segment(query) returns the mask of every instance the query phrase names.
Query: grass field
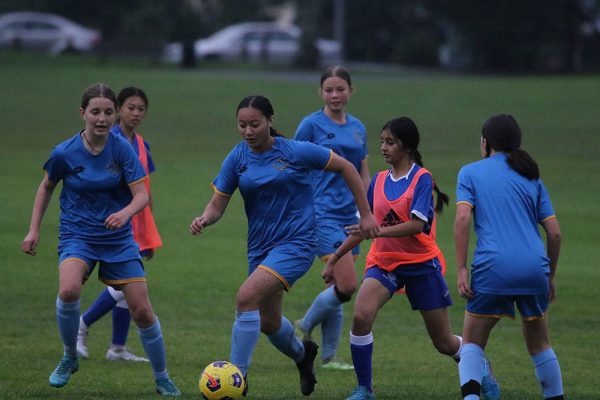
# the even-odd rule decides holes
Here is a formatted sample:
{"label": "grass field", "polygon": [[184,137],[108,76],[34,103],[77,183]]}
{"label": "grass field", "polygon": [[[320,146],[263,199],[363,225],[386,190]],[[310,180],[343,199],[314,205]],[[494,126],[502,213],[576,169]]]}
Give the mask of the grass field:
{"label": "grass field", "polygon": [[[167,350],[169,372],[187,398],[199,398],[196,378],[209,361],[228,358],[235,292],[245,276],[246,223],[239,195],[235,195],[223,220],[199,237],[191,237],[186,229],[213,193],[209,186],[227,152],[239,141],[234,115],[239,100],[249,94],[262,93],[272,100],[276,113],[275,126],[290,138],[302,116],[322,106],[318,94],[318,73],[285,73],[274,70],[242,72],[226,68],[207,68],[185,71],[133,62],[99,64],[96,59],[56,58],[0,53],[0,255],[0,325],[0,399],[91,399],[156,398],[151,371],[147,365],[108,362],[103,357],[110,339],[110,317],[101,319],[90,331],[90,356],[64,389],[49,388],[47,378],[62,354],[55,318],[58,204],[56,192],[44,220],[37,257],[24,256],[19,248],[28,226],[34,195],[42,175],[41,167],[55,145],[84,127],[77,110],[85,85],[102,80],[116,89],[131,84],[143,87],[150,97],[149,113],[141,131],[151,144],[158,171],[152,176],[155,213],[165,246],[146,266],[152,304],[161,319]],[[441,189],[453,196],[459,166],[478,159],[480,130],[487,116],[502,112],[513,113],[524,131],[524,146],[538,162],[564,234],[557,280],[557,299],[550,311],[551,340],[561,363],[567,399],[587,400],[600,399],[600,315],[597,304],[600,281],[600,242],[597,235],[600,222],[600,154],[600,76],[513,77],[448,75],[399,69],[376,72],[356,69],[353,76],[356,91],[347,109],[365,123],[369,133],[371,172],[385,168],[378,151],[379,129],[387,120],[404,114],[413,118],[421,130],[423,162],[432,171]],[[380,312],[375,328],[374,383],[378,399],[460,399],[457,365],[432,348],[419,315],[411,311],[405,298],[397,296]],[[542,398],[522,340],[519,321],[503,320],[494,331],[487,349],[505,399],[524,400]],[[277,352],[263,335],[259,341],[251,370],[250,399],[299,399],[297,372],[292,362]],[[449,262],[447,280],[456,304],[450,311],[455,332],[461,331],[464,302],[456,295],[452,230],[454,206],[449,207],[438,222],[439,243]],[[299,318],[322,287],[319,276],[322,265],[318,262],[285,298],[284,312],[291,320]],[[319,370],[317,387],[312,399],[342,399],[355,387],[354,373]],[[82,308],[86,309],[103,287],[96,279],[89,280],[82,296]],[[137,354],[143,351],[133,327],[128,344]],[[345,333],[339,351],[341,358],[350,359],[348,339]],[[349,331],[352,304],[346,305],[344,332]],[[366,246],[356,269],[361,274]]]}

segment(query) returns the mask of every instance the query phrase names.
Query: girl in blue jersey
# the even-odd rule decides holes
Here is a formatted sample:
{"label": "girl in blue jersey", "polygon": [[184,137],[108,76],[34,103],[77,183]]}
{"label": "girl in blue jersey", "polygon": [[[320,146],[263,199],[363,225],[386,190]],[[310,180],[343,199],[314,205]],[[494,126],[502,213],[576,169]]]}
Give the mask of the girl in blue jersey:
{"label": "girl in blue jersey", "polygon": [[[413,309],[420,311],[432,343],[440,353],[450,356],[458,361],[461,338],[452,334],[447,307],[453,304],[443,276],[445,262],[442,253],[435,241],[436,224],[435,212],[441,212],[444,204],[448,202],[448,196],[441,192],[433,180],[430,172],[424,168],[418,148],[420,137],[417,127],[412,120],[405,116],[388,121],[381,130],[381,151],[385,162],[391,165],[391,169],[375,174],[368,191],[368,199],[380,229],[369,250],[365,274],[355,302],[352,329],[350,336],[351,349],[358,385],[347,399],[352,400],[373,399],[372,375],[373,327],[377,313],[391,298],[396,291],[404,289]],[[326,283],[334,279],[338,260],[363,240],[355,226],[346,227],[350,235],[328,260],[323,275]],[[437,192],[437,201],[434,206],[433,191]],[[490,385],[495,385],[490,376]]]}
{"label": "girl in blue jersey", "polygon": [[[111,132],[126,138],[133,148],[147,175],[146,184],[149,197],[149,204],[131,219],[134,235],[134,239],[140,248],[141,255],[147,260],[152,258],[156,249],[163,245],[152,215],[152,199],[150,189],[150,173],[154,172],[155,168],[148,143],[136,131],[145,118],[148,107],[148,97],[142,89],[130,86],[122,89],[117,96],[119,117],[117,123],[111,128]],[[126,300],[123,292],[107,286],[80,319],[77,343],[77,350],[79,357],[89,358],[87,344],[88,328],[112,309],[112,323],[113,329],[111,345],[106,354],[106,360],[122,360],[144,362],[148,362],[148,359],[137,356],[128,350],[125,346],[129,330],[131,318]]]}
{"label": "girl in blue jersey", "polygon": [[[320,80],[320,94],[325,104],[323,108],[305,117],[298,126],[295,136],[296,140],[307,141],[327,147],[350,162],[360,174],[365,190],[369,187],[370,177],[367,160],[366,128],[358,119],[344,110],[353,90],[350,74],[344,67],[334,66],[326,69]],[[358,246],[337,262],[334,278],[327,288],[317,296],[303,318],[294,323],[303,337],[309,337],[315,325],[321,325],[322,346],[321,353],[322,367],[327,369],[352,370],[353,366],[340,360],[336,356],[343,324],[343,303],[348,302],[357,288],[357,280],[353,262],[360,251]],[[349,189],[341,175],[322,171],[313,171],[312,178],[315,202],[315,213],[317,221],[318,243],[317,255],[325,262],[347,237],[343,227],[356,224],[358,220],[356,207]]]}
{"label": "girl in blue jersey", "polygon": [[64,356],[49,378],[50,386],[62,388],[79,368],[76,345],[80,314],[80,297],[83,284],[99,262],[98,278],[106,284],[123,291],[143,345],[148,356],[155,376],[156,390],[162,395],[179,396],[180,392],[170,379],[166,369],[166,357],[160,324],[149,302],[143,267],[137,245],[134,240],[129,219],[148,204],[148,196],[144,183],[146,175],[131,146],[123,137],[109,132],[116,118],[117,98],[108,86],[99,83],[86,88],[82,98],[80,112],[86,127],[69,139],[56,146],[44,167],[45,173],[35,198],[29,231],[21,245],[25,253],[35,256],[42,219],[58,181],[64,181],[60,197],[59,252],[59,293],[56,301],[58,328],[64,347]]}
{"label": "girl in blue jersey", "polygon": [[[545,399],[563,400],[562,378],[558,361],[549,341],[546,315],[549,303],[555,296],[554,280],[560,248],[560,229],[547,192],[540,178],[538,166],[528,153],[520,148],[522,134],[517,122],[511,115],[497,115],[488,119],[482,127],[481,154],[484,159],[465,166],[459,172],[457,186],[457,207],[454,234],[456,250],[458,291],[461,296],[468,299],[463,329],[464,342],[459,365],[460,382],[463,398],[469,400],[479,399],[481,379],[484,367],[484,351],[490,333],[501,317],[506,316],[514,319],[516,305],[521,315],[525,343],[532,360]],[[477,240],[472,263],[470,284],[467,260],[470,227],[472,216]],[[542,226],[546,234],[546,249],[538,230],[538,224]]]}
{"label": "girl in blue jersey", "polygon": [[236,299],[236,316],[232,331],[230,360],[246,375],[261,331],[265,333],[276,348],[295,361],[300,373],[301,394],[308,395],[313,392],[316,380],[313,364],[318,345],[310,339],[300,341],[294,334],[293,324],[282,315],[283,292],[288,291],[297,280],[308,271],[314,260],[317,242],[310,171],[323,169],[341,173],[351,190],[362,216],[360,230],[366,238],[374,237],[378,229],[369,208],[360,177],[350,163],[330,150],[315,144],[284,139],[271,126],[274,113],[270,100],[262,96],[249,96],[242,100],[236,111],[238,129],[244,141],[237,145],[224,160],[219,174],[212,183],[215,192],[201,216],[194,219],[190,227],[191,234],[200,234],[206,227],[215,223],[222,217],[233,193],[238,187],[243,198],[248,222],[248,276],[238,291]]}

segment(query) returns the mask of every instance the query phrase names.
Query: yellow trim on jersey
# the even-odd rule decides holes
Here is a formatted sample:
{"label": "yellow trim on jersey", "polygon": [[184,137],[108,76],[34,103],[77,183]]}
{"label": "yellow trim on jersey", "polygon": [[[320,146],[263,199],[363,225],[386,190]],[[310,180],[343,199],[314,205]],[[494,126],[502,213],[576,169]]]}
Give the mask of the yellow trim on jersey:
{"label": "yellow trim on jersey", "polygon": [[557,218],[556,215],[552,215],[548,217],[547,217],[539,222],[542,223],[547,221],[551,219],[555,219]]}
{"label": "yellow trim on jersey", "polygon": [[127,185],[130,187],[147,179],[148,177],[147,175],[145,176],[144,177],[130,183]]}
{"label": "yellow trim on jersey", "polygon": [[330,157],[328,161],[324,167],[323,170],[326,170],[329,165],[331,162],[333,158],[333,154],[334,154],[333,150],[330,149]]}
{"label": "yellow trim on jersey", "polygon": [[290,287],[286,279],[277,272],[274,270],[264,265],[260,264],[258,267],[272,274],[273,275],[282,282],[284,286],[286,291],[289,291]]}
{"label": "yellow trim on jersey", "polygon": [[473,205],[466,201],[460,201],[456,203],[456,207],[457,206],[461,204],[464,204],[469,206],[469,207],[473,208]]}
{"label": "yellow trim on jersey", "polygon": [[210,186],[212,187],[216,194],[220,195],[224,197],[229,198],[231,197],[231,194],[229,194],[219,191],[213,183],[211,183]]}

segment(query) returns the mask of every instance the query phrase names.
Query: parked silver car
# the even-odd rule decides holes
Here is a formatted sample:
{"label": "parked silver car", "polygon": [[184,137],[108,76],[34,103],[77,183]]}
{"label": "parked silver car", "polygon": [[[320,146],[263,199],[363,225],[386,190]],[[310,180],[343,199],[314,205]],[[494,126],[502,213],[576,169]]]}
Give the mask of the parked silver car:
{"label": "parked silver car", "polygon": [[54,55],[68,51],[79,52],[86,52],[95,48],[101,42],[101,32],[84,27],[58,15],[34,12],[12,12],[0,15],[0,47],[12,47],[33,50],[45,51]]}
{"label": "parked silver car", "polygon": [[[291,64],[299,51],[302,32],[297,26],[283,26],[269,22],[246,22],[228,26],[206,38],[196,40],[194,44],[194,53],[197,60],[214,60],[237,61],[241,60],[256,61],[262,60],[273,63],[282,64]],[[339,62],[341,54],[341,45],[337,41],[318,38],[314,43],[319,52],[322,65]],[[163,58],[167,61],[175,63],[181,61],[183,57],[183,47],[181,43],[172,43],[165,46]]]}

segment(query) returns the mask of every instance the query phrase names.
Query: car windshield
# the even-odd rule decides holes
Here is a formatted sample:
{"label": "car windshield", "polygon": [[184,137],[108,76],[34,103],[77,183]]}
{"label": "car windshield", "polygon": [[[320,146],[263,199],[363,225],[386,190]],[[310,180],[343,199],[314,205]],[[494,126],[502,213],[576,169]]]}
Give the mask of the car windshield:
{"label": "car windshield", "polygon": [[212,35],[211,34],[211,39],[216,39],[226,41],[228,41],[235,38],[239,36],[242,31],[239,26],[232,26],[219,31],[218,31]]}

